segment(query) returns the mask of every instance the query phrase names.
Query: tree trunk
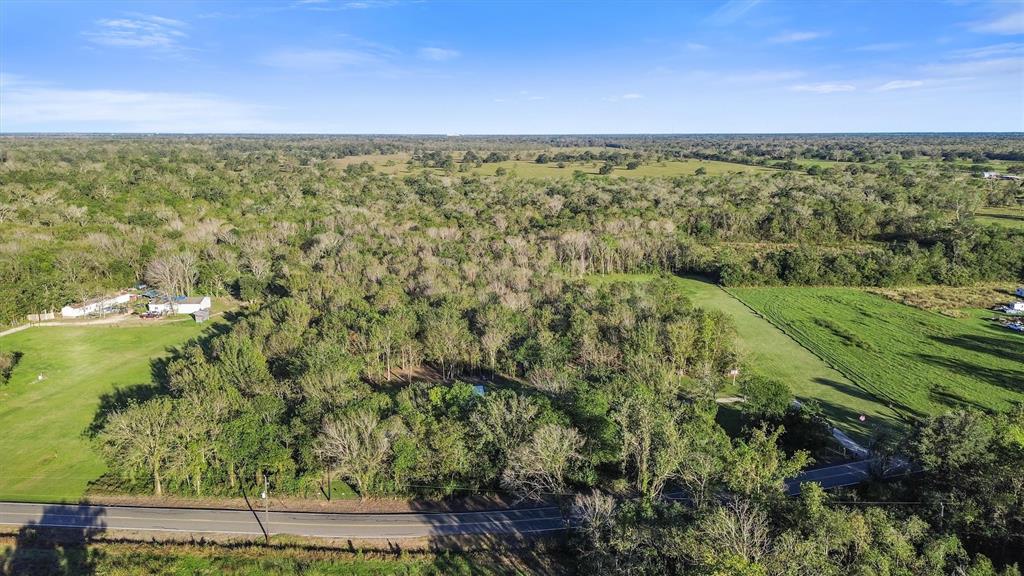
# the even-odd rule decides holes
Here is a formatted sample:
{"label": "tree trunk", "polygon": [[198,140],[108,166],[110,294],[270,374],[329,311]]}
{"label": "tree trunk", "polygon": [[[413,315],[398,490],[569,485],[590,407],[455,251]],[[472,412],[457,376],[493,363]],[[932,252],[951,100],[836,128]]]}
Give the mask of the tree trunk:
{"label": "tree trunk", "polygon": [[155,491],[157,497],[162,496],[162,484],[160,474],[157,466],[155,464],[153,467],[153,471],[155,483]]}

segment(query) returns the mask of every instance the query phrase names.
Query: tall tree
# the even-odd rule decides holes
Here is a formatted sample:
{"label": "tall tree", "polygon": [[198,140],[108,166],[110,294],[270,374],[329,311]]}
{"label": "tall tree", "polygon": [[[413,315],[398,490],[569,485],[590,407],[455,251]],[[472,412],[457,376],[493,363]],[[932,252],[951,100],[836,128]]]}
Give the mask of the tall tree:
{"label": "tall tree", "polygon": [[133,480],[140,475],[146,476],[152,481],[155,495],[162,496],[164,491],[163,481],[176,440],[174,434],[173,417],[174,405],[169,398],[161,397],[139,404],[135,404],[110,416],[99,438],[101,449],[107,457],[107,461],[126,477]]}
{"label": "tall tree", "polygon": [[375,413],[365,409],[326,421],[320,435],[316,451],[330,470],[353,482],[362,499],[366,499],[374,489],[376,480],[383,471],[388,460],[392,453],[392,435],[386,423],[382,422]]}

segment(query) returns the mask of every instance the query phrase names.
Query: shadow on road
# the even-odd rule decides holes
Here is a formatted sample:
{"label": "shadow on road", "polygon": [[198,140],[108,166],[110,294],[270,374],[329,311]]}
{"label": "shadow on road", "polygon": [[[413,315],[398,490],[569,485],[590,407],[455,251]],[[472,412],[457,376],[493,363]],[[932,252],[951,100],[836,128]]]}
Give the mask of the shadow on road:
{"label": "shadow on road", "polygon": [[7,547],[0,556],[0,573],[14,575],[48,576],[53,575],[87,575],[96,573],[97,552],[88,548],[91,541],[105,530],[104,511],[86,506],[70,504],[47,506],[39,519],[25,524],[19,529],[14,547]]}

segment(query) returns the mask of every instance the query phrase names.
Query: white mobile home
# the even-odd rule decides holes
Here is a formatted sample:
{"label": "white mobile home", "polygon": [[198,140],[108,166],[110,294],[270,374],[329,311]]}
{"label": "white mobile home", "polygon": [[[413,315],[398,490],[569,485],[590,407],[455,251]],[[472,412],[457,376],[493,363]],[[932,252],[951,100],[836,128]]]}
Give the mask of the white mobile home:
{"label": "white mobile home", "polygon": [[61,308],[61,316],[67,318],[76,318],[85,316],[91,314],[101,313],[105,310],[127,303],[132,299],[130,294],[125,293],[93,299],[81,303],[68,305]]}

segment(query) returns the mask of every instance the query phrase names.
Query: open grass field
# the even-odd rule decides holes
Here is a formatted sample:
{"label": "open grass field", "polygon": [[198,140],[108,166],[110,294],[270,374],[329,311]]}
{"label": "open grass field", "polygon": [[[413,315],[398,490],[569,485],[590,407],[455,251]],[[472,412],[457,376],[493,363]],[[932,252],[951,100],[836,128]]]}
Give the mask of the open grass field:
{"label": "open grass field", "polygon": [[733,288],[732,293],[845,375],[869,394],[897,407],[909,416],[923,416],[958,407],[973,407],[983,409],[1009,409],[1014,402],[1024,401],[1024,337],[984,320],[992,313],[981,310],[966,310],[963,318],[954,318],[908,306],[860,290],[843,288],[788,288]]}
{"label": "open grass field", "polygon": [[[702,168],[710,175],[719,175],[732,173],[760,173],[773,172],[774,169],[727,162],[694,160],[669,161],[646,164],[632,170],[621,167],[615,169],[609,176],[614,177],[640,178],[647,177],[670,177],[692,175],[698,168]],[[598,175],[604,161],[567,163],[560,169],[556,163],[538,164],[531,160],[510,160],[504,162],[483,164],[469,169],[472,174],[493,176],[500,167],[506,170],[508,174],[526,178],[543,178],[548,179],[571,178],[577,170],[590,175]],[[379,172],[396,175],[408,175],[425,169],[419,166],[410,168],[407,162],[411,156],[407,154],[392,154],[388,155],[371,155],[346,157],[334,161],[336,166],[343,167],[368,161]],[[444,172],[438,169],[426,169],[439,174]],[[461,154],[455,154],[456,161],[460,158]],[[523,157],[536,157],[535,153]]]}
{"label": "open grass field", "polygon": [[1017,229],[1024,230],[1024,208],[987,207],[979,209],[976,213],[975,218],[978,222],[986,224],[994,224]]}
{"label": "open grass field", "polygon": [[0,338],[0,350],[21,352],[22,356],[8,384],[0,389],[0,500],[37,501],[76,501],[84,494],[88,483],[104,473],[106,467],[83,434],[92,422],[102,395],[112,392],[115,388],[151,383],[150,360],[166,355],[169,349],[198,335],[212,324],[200,325],[190,320],[156,322],[152,325],[61,327],[35,327]]}
{"label": "open grass field", "polygon": [[[731,316],[737,329],[737,349],[747,369],[788,383],[797,399],[818,401],[831,421],[860,440],[866,439],[874,426],[898,426],[900,416],[878,399],[868,394],[771,323],[756,314],[743,303],[715,284],[697,278],[676,278],[679,288],[696,306],[723,311]],[[647,281],[653,279],[654,275],[611,275],[594,277],[600,281],[622,280]],[[858,416],[863,414],[869,417],[864,424],[859,421]]]}

